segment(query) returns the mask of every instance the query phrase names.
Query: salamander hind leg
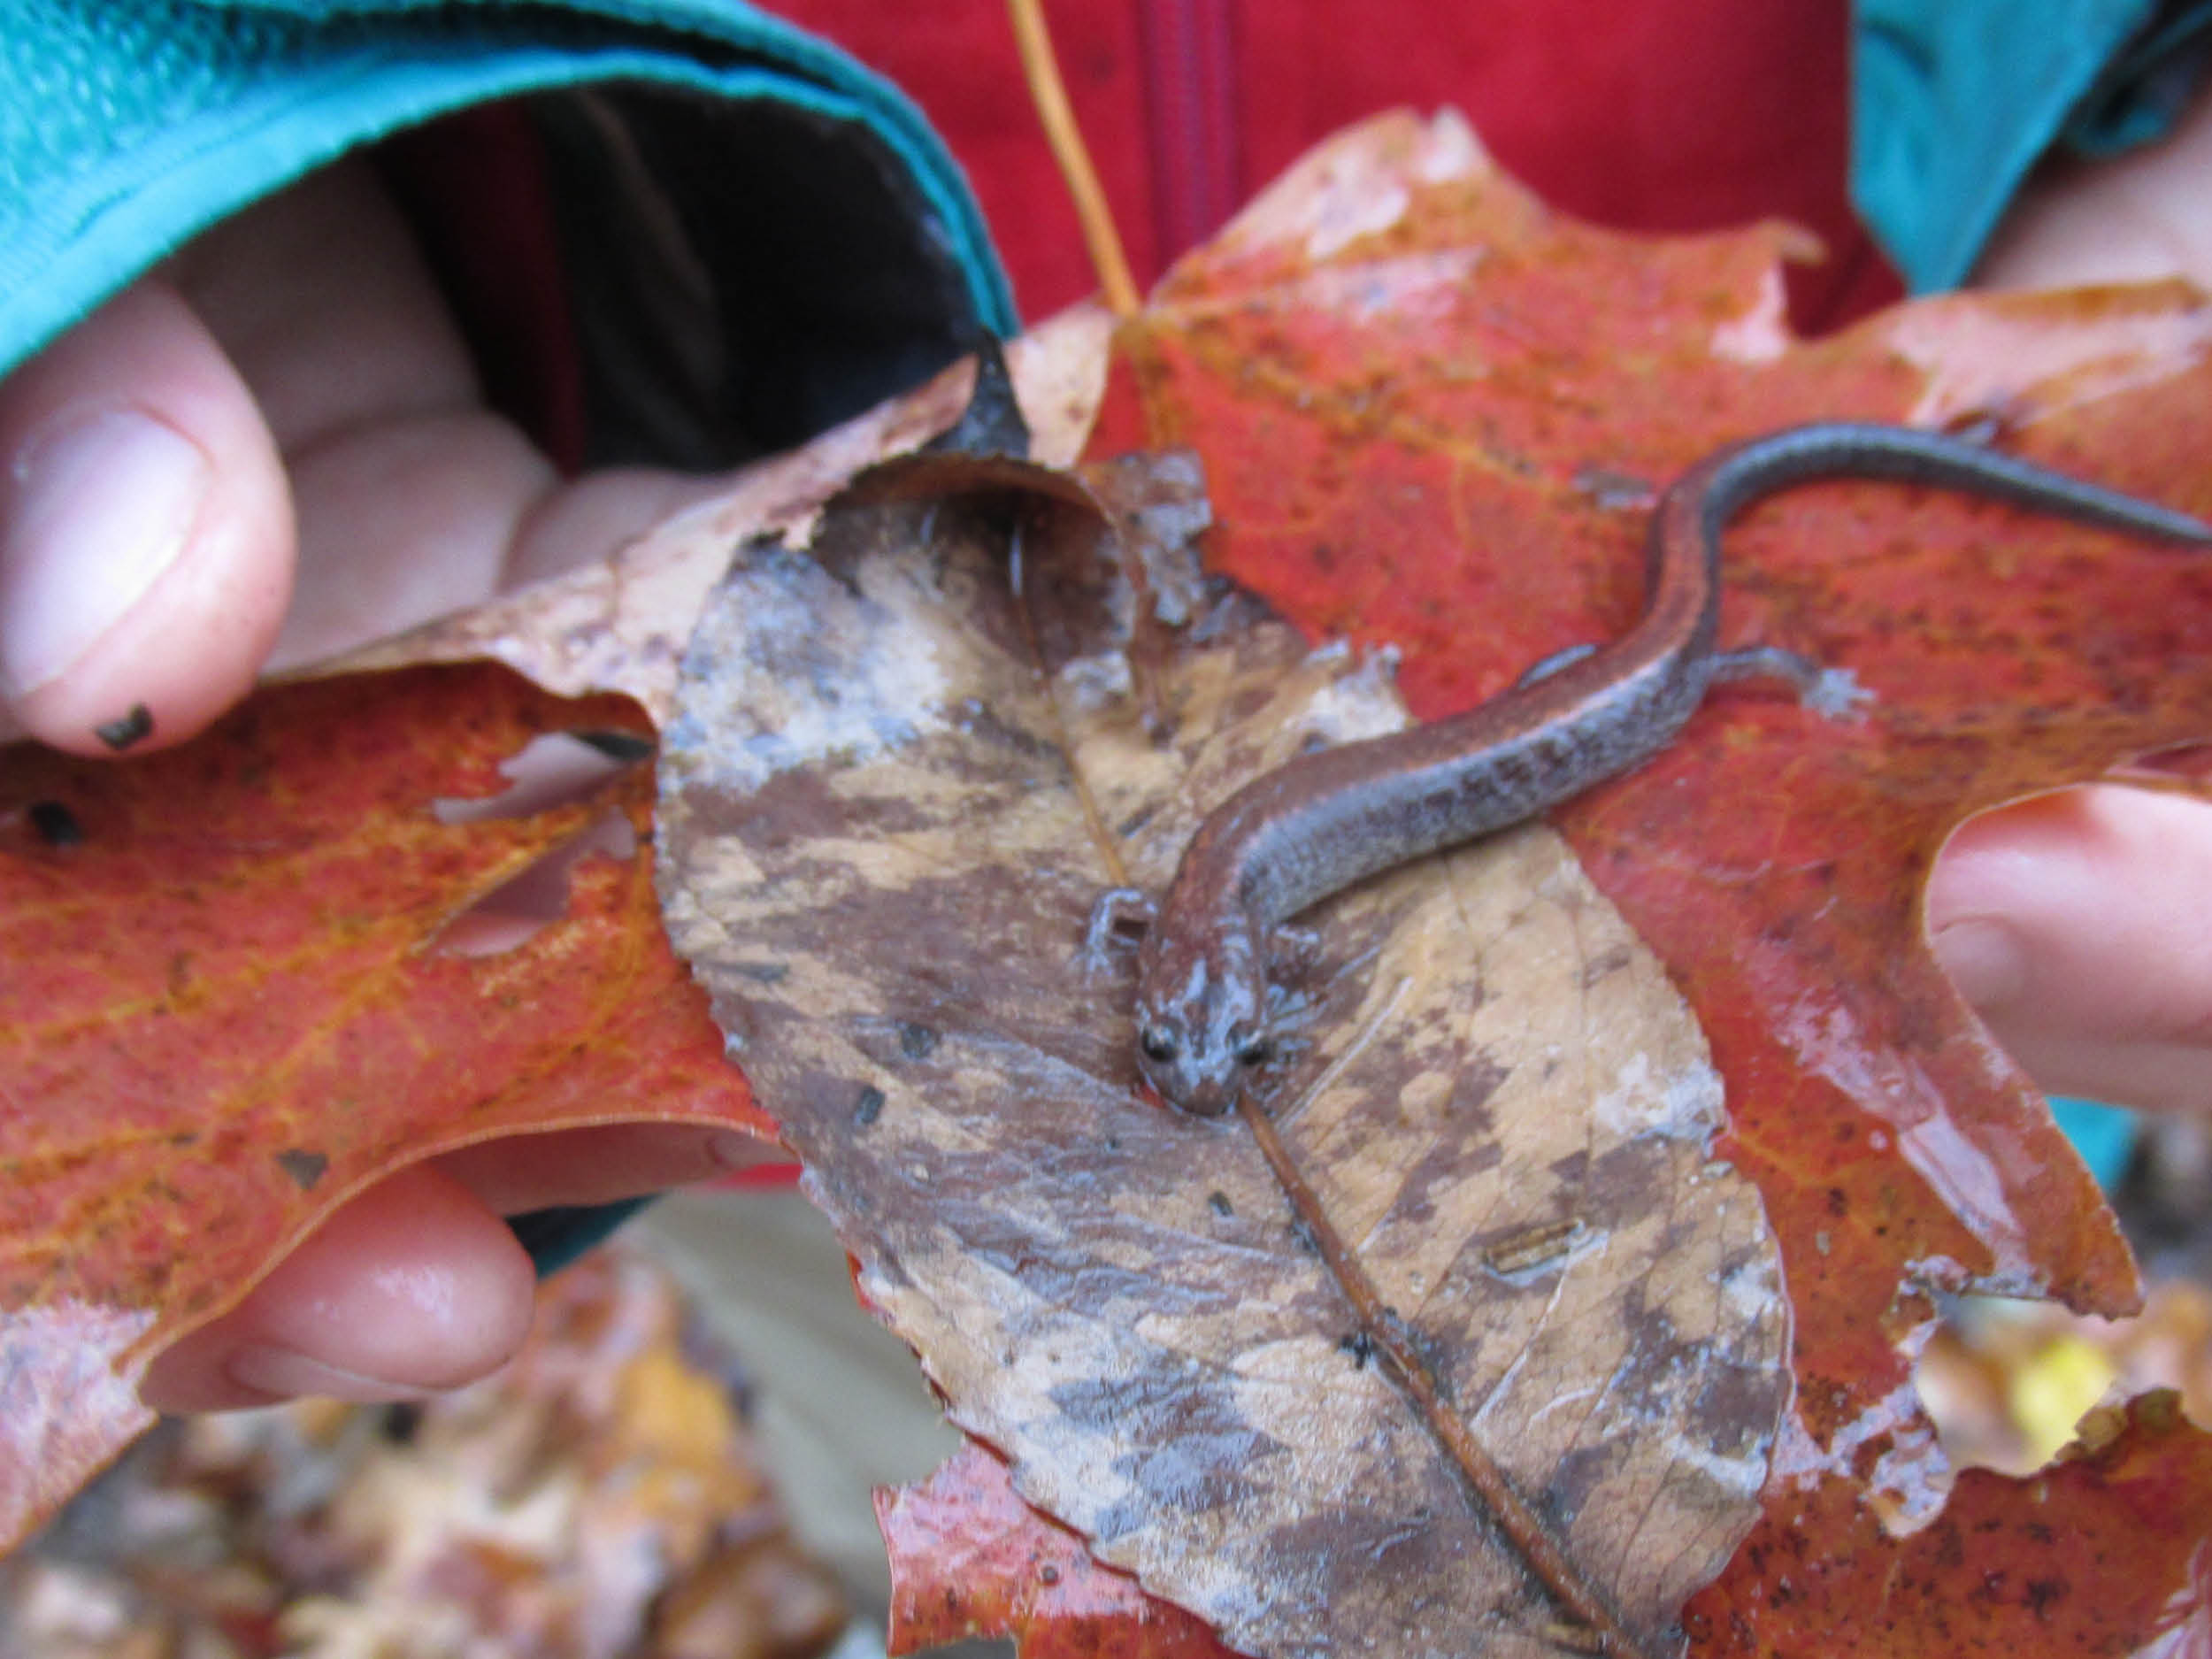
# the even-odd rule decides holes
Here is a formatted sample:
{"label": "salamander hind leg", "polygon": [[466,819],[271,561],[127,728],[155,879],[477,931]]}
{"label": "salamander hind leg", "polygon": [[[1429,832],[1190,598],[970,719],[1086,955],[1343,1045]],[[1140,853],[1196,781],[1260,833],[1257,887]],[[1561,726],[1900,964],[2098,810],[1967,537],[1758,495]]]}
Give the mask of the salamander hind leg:
{"label": "salamander hind leg", "polygon": [[1780,647],[1755,646],[1714,653],[1706,660],[1711,682],[1765,679],[1782,680],[1795,690],[1803,706],[1832,720],[1858,718],[1872,695],[1847,669],[1829,668],[1801,654]]}

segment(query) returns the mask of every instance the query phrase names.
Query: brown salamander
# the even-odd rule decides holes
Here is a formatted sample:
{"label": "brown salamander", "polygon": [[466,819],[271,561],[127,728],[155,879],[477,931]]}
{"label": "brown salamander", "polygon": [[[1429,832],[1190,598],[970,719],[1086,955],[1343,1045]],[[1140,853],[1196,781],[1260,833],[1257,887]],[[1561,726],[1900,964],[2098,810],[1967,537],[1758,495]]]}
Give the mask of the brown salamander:
{"label": "brown salamander", "polygon": [[1672,741],[1716,680],[1779,672],[1811,687],[1812,665],[1776,649],[1717,652],[1719,532],[1748,503],[1803,480],[1839,477],[1891,480],[1962,490],[2096,526],[2201,544],[2212,542],[2212,526],[2185,514],[1938,433],[1870,424],[1823,423],[1788,428],[1724,448],[1696,464],[1664,492],[1647,537],[1648,607],[1628,634],[1605,646],[1548,659],[1509,691],[1455,718],[1302,756],[1248,783],[1202,821],[1158,906],[1130,889],[1105,895],[1092,921],[1094,948],[1120,919],[1147,923],[1138,957],[1138,1062],[1144,1077],[1171,1103],[1200,1116],[1230,1110],[1245,1078],[1271,1056],[1266,978],[1269,948],[1279,927],[1308,907],[1377,872],[1525,820],[1647,760]]}

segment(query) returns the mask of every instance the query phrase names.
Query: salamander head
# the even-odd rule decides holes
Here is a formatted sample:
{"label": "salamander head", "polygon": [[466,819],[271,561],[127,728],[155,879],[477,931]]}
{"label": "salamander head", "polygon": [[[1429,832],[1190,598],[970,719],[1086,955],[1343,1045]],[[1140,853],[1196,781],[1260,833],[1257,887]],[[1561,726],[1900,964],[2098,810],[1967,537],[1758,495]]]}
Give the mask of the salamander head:
{"label": "salamander head", "polygon": [[1271,1056],[1271,1044],[1265,1012],[1264,961],[1242,920],[1206,928],[1196,938],[1179,937],[1174,929],[1154,927],[1140,956],[1138,1009],[1138,1065],[1145,1079],[1171,1104],[1195,1116],[1216,1117],[1230,1111],[1251,1072]]}

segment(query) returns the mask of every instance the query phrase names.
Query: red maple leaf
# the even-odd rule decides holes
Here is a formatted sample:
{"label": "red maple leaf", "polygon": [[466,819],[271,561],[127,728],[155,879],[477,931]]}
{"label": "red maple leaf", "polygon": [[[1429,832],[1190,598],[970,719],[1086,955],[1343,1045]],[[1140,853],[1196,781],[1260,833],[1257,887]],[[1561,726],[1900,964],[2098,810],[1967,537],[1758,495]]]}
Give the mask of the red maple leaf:
{"label": "red maple leaf", "polygon": [[[773,1133],[721,1055],[721,1040],[657,926],[649,866],[649,770],[635,764],[584,798],[518,816],[480,817],[437,805],[504,793],[501,764],[547,733],[585,732],[649,750],[649,727],[626,698],[552,698],[501,668],[425,668],[265,690],[196,741],[136,761],[94,764],[20,745],[0,770],[0,935],[11,969],[0,994],[0,1538],[19,1536],[151,1420],[134,1392],[146,1360],[179,1333],[229,1307],[336,1203],[402,1164],[492,1135],[621,1119],[710,1120]],[[511,949],[488,956],[440,949],[442,935],[473,907],[612,816],[638,834],[632,856],[580,856],[568,872],[568,912]]]}

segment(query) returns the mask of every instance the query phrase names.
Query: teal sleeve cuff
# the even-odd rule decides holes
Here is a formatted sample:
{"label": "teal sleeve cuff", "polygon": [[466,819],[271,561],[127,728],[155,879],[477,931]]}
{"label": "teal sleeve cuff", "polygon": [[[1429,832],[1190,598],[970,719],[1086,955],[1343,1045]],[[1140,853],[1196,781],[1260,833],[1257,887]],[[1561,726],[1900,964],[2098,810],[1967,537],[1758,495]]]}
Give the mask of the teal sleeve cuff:
{"label": "teal sleeve cuff", "polygon": [[1916,292],[1948,288],[1963,281],[2031,167],[2056,144],[2089,156],[2110,154],[2164,134],[2203,79],[2212,29],[2212,0],[1856,0],[1854,12],[1852,190],[1858,211]]}
{"label": "teal sleeve cuff", "polygon": [[1005,334],[1017,326],[1012,301],[979,211],[955,163],[911,104],[890,85],[820,42],[733,0],[252,0],[222,5],[186,0],[39,0],[9,8],[0,58],[0,373],[14,365],[196,233],[345,151],[446,112],[496,99],[602,83],[651,87],[705,99],[779,106],[818,125],[843,129],[900,180],[931,246],[964,290],[975,322]]}

